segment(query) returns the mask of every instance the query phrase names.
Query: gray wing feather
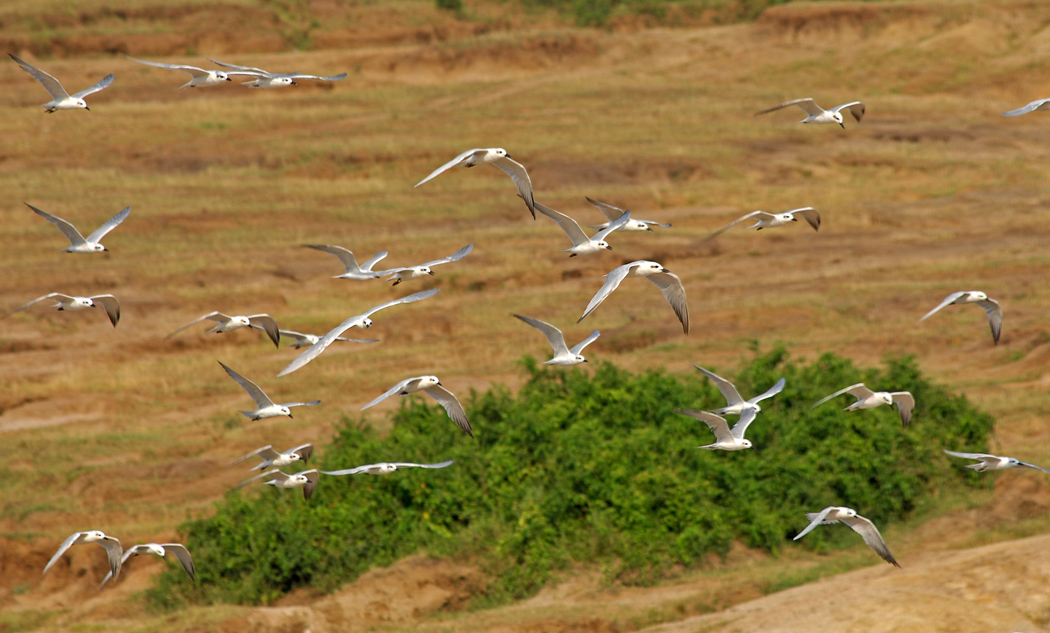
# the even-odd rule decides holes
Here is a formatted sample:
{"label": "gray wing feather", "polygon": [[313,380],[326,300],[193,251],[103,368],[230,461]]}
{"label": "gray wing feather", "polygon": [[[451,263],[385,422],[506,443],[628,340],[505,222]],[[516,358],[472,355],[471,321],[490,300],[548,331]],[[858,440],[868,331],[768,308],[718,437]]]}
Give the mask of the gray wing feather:
{"label": "gray wing feather", "polygon": [[81,542],[82,537],[87,533],[84,532],[75,532],[68,537],[60,546],[56,552],[44,568],[43,573],[46,573],[61,556],[72,546]]}
{"label": "gray wing feather", "polygon": [[504,157],[494,161],[492,164],[506,173],[512,180],[515,184],[520,195],[523,199],[535,219],[536,207],[531,180],[524,166],[508,157]]}
{"label": "gray wing feather", "polygon": [[733,384],[729,381],[708,370],[693,363],[694,367],[712,381],[727,401],[727,405],[731,406],[744,403],[745,402]]}
{"label": "gray wing feather", "polygon": [[271,406],[275,404],[256,384],[233,370],[220,361],[218,361],[220,365],[230,377],[238,383],[248,394],[255,402],[258,408],[262,408]]}
{"label": "gray wing feather", "polygon": [[819,230],[821,223],[821,215],[814,207],[805,207],[787,211],[794,215],[801,216],[815,231]]}
{"label": "gray wing feather", "polygon": [[365,410],[402,391],[412,383],[421,380],[417,377],[403,380],[391,387],[386,392],[364,406],[361,410]]}
{"label": "gray wing feather", "polygon": [[771,215],[762,211],[753,211],[746,214],[715,231],[703,239],[702,242],[708,241],[714,238],[728,230],[734,226],[744,221],[759,215]]}
{"label": "gray wing feather", "polygon": [[299,406],[315,406],[320,404],[322,402],[319,400],[308,402],[298,402],[282,403],[281,406],[290,407],[288,408]]}
{"label": "gray wing feather", "polygon": [[443,462],[432,464],[410,463],[394,463],[392,464],[398,467],[418,467],[432,469],[438,469],[447,467],[454,463],[454,460],[448,460]]}
{"label": "gray wing feather", "polygon": [[830,506],[817,513],[807,513],[807,518],[810,522],[808,526],[792,539],[796,541],[800,539],[815,528],[817,526],[823,524],[826,517],[836,507]]}
{"label": "gray wing feather", "polygon": [[69,97],[69,95],[59,81],[49,74],[35,67],[20,59],[14,55],[9,53],[9,56],[27,72],[45,87],[54,100],[60,100]]}
{"label": "gray wing feather", "polygon": [[434,288],[428,290],[420,291],[404,297],[390,301],[372,308],[361,316],[368,317],[383,309],[397,305],[416,302],[426,299],[433,296],[439,292],[440,288]]}
{"label": "gray wing feather", "polygon": [[689,333],[689,317],[687,301],[684,287],[679,277],[673,273],[667,272],[647,276],[646,278],[660,288],[665,299],[673,309],[682,324],[684,333]]}
{"label": "gray wing feather", "polygon": [[814,103],[813,98],[802,98],[785,102],[757,113],[753,116],[758,116],[795,105],[799,107],[809,115],[813,116],[817,116],[825,111]]}
{"label": "gray wing feather", "polygon": [[286,454],[296,453],[300,455],[301,460],[306,464],[312,456],[314,448],[311,443],[307,443],[285,451]]}
{"label": "gray wing feather", "polygon": [[845,109],[849,109],[850,113],[857,122],[860,122],[866,111],[865,105],[859,101],[855,101],[837,106],[828,111],[837,112]]}
{"label": "gray wing feather", "polygon": [[106,312],[111,323],[115,328],[120,319],[121,311],[119,302],[115,296],[111,295],[99,295],[88,297],[95,303],[101,304]]}
{"label": "gray wing feather", "polygon": [[122,562],[122,556],[123,552],[122,547],[118,539],[110,536],[106,536],[105,540],[95,541],[100,545],[106,549],[109,565],[110,563],[110,572],[113,578],[118,578]]}
{"label": "gray wing feather", "polygon": [[550,218],[557,223],[560,228],[565,232],[575,247],[576,246],[587,243],[590,239],[584,232],[578,223],[570,217],[564,214],[539,203],[535,203],[535,210]]}
{"label": "gray wing feather", "polygon": [[271,469],[271,470],[260,473],[237,484],[233,489],[234,490],[240,489],[267,476],[272,476],[276,479],[284,479],[288,477],[278,469]]}
{"label": "gray wing feather", "polygon": [[113,83],[115,76],[111,73],[106,76],[101,80],[92,86],[88,88],[73,94],[71,98],[82,99],[87,96],[96,92],[98,92],[106,88]]}
{"label": "gray wing feather", "polygon": [[594,241],[602,241],[610,234],[626,225],[631,218],[631,211],[626,211],[618,218],[610,222],[608,226],[602,229],[591,238]]}
{"label": "gray wing feather", "polygon": [[908,392],[891,392],[890,395],[893,401],[896,405],[904,427],[909,424],[915,403],[913,395]]}
{"label": "gray wing feather", "polygon": [[262,329],[270,339],[274,343],[275,347],[279,347],[280,334],[278,325],[273,317],[267,314],[255,314],[247,317],[251,326],[255,328]]}
{"label": "gray wing feather", "polygon": [[813,405],[812,405],[811,409],[815,408],[820,405],[838,396],[848,393],[858,399],[862,399],[870,396],[874,393],[862,383],[858,383],[845,388],[844,388],[822,399]]}
{"label": "gray wing feather", "polygon": [[1020,116],[1038,110],[1050,110],[1050,99],[1039,99],[1031,102],[1020,108],[1002,113],[1002,116]]}
{"label": "gray wing feather", "polygon": [[421,266],[428,267],[458,261],[462,259],[471,252],[473,248],[473,244],[472,243],[463,247],[451,255],[441,259],[431,261],[421,265]]}
{"label": "gray wing feather", "polygon": [[334,471],[321,471],[322,474],[333,476],[344,476],[357,474],[361,472],[364,472],[371,468],[380,465],[378,464],[368,464],[352,468]]}
{"label": "gray wing feather", "polygon": [[69,222],[26,203],[26,205],[36,213],[56,226],[70,241],[73,247],[87,242],[74,225]]}
{"label": "gray wing feather", "polygon": [[861,535],[866,544],[870,547],[882,558],[887,562],[895,566],[900,567],[899,563],[894,558],[874,523],[868,519],[857,514],[855,517],[845,517],[839,520]]}
{"label": "gray wing feather", "polygon": [[717,441],[727,440],[734,437],[730,429],[726,420],[716,414],[704,411],[678,409],[677,412],[688,416],[703,422],[714,432]]}
{"label": "gray wing feather", "polygon": [[334,255],[338,258],[345,268],[345,273],[367,272],[362,269],[357,263],[353,253],[349,250],[340,246],[316,244],[305,244],[304,246]]}
{"label": "gray wing feather", "polygon": [[130,205],[111,218],[88,236],[87,241],[98,243],[104,236],[110,232],[126,219],[130,213]]}
{"label": "gray wing feather", "polygon": [[958,452],[954,451],[944,450],[943,453],[953,456],[968,459],[980,460],[986,458],[998,458],[998,456],[987,454]]}
{"label": "gray wing feather", "polygon": [[[556,356],[569,353],[563,334],[559,329],[550,324],[540,320],[520,315],[512,315],[531,326],[539,330],[545,335],[553,349]],[[584,346],[594,339],[590,339],[583,344]],[[578,353],[577,350],[572,353]]]}
{"label": "gray wing feather", "polygon": [[374,265],[384,258],[388,255],[388,251],[382,251],[377,253],[371,258],[363,263],[360,267],[362,271],[367,272],[371,272]]}
{"label": "gray wing feather", "polygon": [[204,76],[209,74],[208,71],[198,67],[186,65],[159,63],[161,62],[152,62],[131,57],[128,57],[129,60],[139,63],[160,68],[182,71],[188,73],[194,77]]}
{"label": "gray wing feather", "polygon": [[72,297],[61,293],[53,292],[35,299],[6,313],[6,316],[22,311],[42,301],[54,298],[60,298],[71,301]]}
{"label": "gray wing feather", "polygon": [[636,264],[632,263],[620,266],[615,268],[606,275],[603,285],[590,301],[583,314],[578,320],[577,324],[585,318],[595,309],[619,286],[629,273],[631,267]]}
{"label": "gray wing feather", "polygon": [[242,66],[233,64],[225,63],[209,58],[207,59],[215,64],[226,68],[230,68],[241,71],[245,71],[246,73],[263,77],[270,77],[274,75],[264,70],[258,68]]}
{"label": "gray wing feather", "polygon": [[346,72],[340,74],[331,76],[321,76],[297,73],[280,73],[272,75],[273,77],[278,78],[301,79],[306,79],[328,81],[337,81],[345,79],[348,75]]}
{"label": "gray wing feather", "polygon": [[1002,327],[1002,320],[1003,316],[1001,308],[998,302],[992,299],[983,300],[976,302],[984,309],[989,322],[995,344],[999,343]]}
{"label": "gray wing feather", "polygon": [[446,411],[449,417],[466,433],[473,438],[473,433],[465,411],[463,407],[454,394],[438,384],[423,390],[430,396],[436,400]]}
{"label": "gray wing feather", "polygon": [[952,304],[961,297],[968,294],[965,290],[959,292],[951,293],[938,305],[920,318],[919,322],[922,322],[945,307]]}
{"label": "gray wing feather", "polygon": [[585,195],[585,198],[589,203],[597,208],[608,220],[613,221],[617,219],[625,213],[625,211],[617,207],[590,198]]}
{"label": "gray wing feather", "polygon": [[481,149],[472,149],[463,152],[451,160],[436,169],[413,187],[417,187],[431,180],[442,173],[464,162],[473,155],[478,152],[484,152],[487,150]]}
{"label": "gray wing feather", "polygon": [[786,383],[785,378],[781,377],[769,390],[748,400],[751,404],[756,404],[762,400],[767,399],[776,395],[782,391]]}
{"label": "gray wing feather", "polygon": [[231,467],[241,463],[253,457],[258,456],[266,460],[272,460],[278,457],[279,455],[275,450],[274,452],[272,445],[267,445],[246,454],[232,462],[228,465]]}
{"label": "gray wing feather", "polygon": [[739,440],[743,440],[747,429],[756,418],[758,412],[754,409],[749,408],[742,411],[739,418],[738,422],[732,427],[731,432],[734,437]]}
{"label": "gray wing feather", "polygon": [[600,337],[600,330],[594,330],[588,337],[569,350],[570,353],[574,355],[578,355],[582,353],[583,349]]}
{"label": "gray wing feather", "polygon": [[184,545],[175,543],[166,543],[161,545],[166,551],[172,553],[182,565],[184,569],[190,577],[191,581],[195,581],[195,569],[191,554]]}
{"label": "gray wing feather", "polygon": [[229,316],[217,311],[213,311],[213,312],[203,315],[169,333],[165,338],[165,340],[169,339],[179,333],[205,320],[212,320],[221,324],[228,322],[231,318]]}
{"label": "gray wing feather", "polygon": [[1050,470],[1029,463],[1023,462],[1018,461],[1018,467],[1028,469],[1038,470],[1039,471],[1050,474]]}

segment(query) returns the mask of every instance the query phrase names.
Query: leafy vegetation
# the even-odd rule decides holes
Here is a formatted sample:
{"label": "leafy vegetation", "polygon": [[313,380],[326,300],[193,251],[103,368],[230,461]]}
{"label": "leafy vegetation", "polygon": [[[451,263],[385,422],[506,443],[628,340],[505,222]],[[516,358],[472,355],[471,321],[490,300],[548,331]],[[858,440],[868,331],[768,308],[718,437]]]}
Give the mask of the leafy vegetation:
{"label": "leafy vegetation", "polygon": [[[313,497],[275,489],[229,494],[213,516],[182,526],[197,562],[198,585],[191,584],[179,570],[166,573],[150,593],[154,603],[203,602],[267,603],[299,586],[327,592],[374,566],[383,566],[416,551],[480,563],[491,579],[483,601],[496,602],[530,595],[548,581],[554,571],[579,562],[602,564],[607,580],[643,585],[726,553],[734,540],[774,553],[805,524],[804,513],[832,505],[849,505],[884,527],[907,516],[922,499],[950,487],[986,485],[970,471],[950,466],[941,448],[983,450],[993,421],[963,399],[925,381],[911,358],[889,360],[883,370],[855,368],[850,361],[828,354],[806,367],[792,363],[781,348],[754,359],[735,375],[742,394],[760,393],[784,375],[788,384],[781,394],[762,403],[764,409],[749,431],[755,450],[729,453],[695,450],[711,440],[711,431],[676,408],[715,408],[725,401],[700,374],[673,375],[657,370],[636,375],[604,363],[592,373],[544,368],[528,358],[522,363],[530,378],[516,397],[500,386],[472,397],[468,409],[477,437],[473,441],[457,431],[441,409],[414,397],[397,413],[392,431],[383,438],[369,427],[347,421],[323,456],[324,470],[382,461],[457,462],[444,470],[405,469],[387,477],[323,477]],[[846,413],[841,410],[850,398],[811,409],[813,401],[844,386],[861,381],[876,389],[909,389],[918,402],[911,425],[905,429],[893,408]],[[822,548],[831,543],[856,544],[846,530],[817,530],[801,546]]]}
{"label": "leafy vegetation", "polygon": [[[638,16],[645,16],[659,23],[672,23],[682,18],[697,18],[704,15],[717,22],[727,23],[756,19],[767,7],[786,3],[792,0],[522,0],[526,7],[552,7],[566,15],[572,16],[578,26],[601,26],[616,18]],[[449,0],[435,0],[438,7]]]}

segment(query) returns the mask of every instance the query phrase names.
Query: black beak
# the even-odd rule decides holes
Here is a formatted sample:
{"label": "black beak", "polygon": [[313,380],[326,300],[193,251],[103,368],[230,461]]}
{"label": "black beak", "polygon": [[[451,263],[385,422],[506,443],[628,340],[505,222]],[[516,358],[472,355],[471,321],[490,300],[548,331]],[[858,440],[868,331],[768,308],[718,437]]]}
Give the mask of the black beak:
{"label": "black beak", "polygon": [[611,245],[608,245],[607,244],[606,249],[611,250],[612,250],[612,249]]}
{"label": "black beak", "polygon": [[661,272],[666,273],[670,273],[671,271],[665,268],[663,268],[662,267]]}
{"label": "black beak", "polygon": [[88,111],[90,111],[90,108],[86,106],[85,107],[84,109]]}
{"label": "black beak", "polygon": [[108,252],[109,250],[109,249],[104,247],[103,250],[103,252]]}
{"label": "black beak", "polygon": [[793,217],[792,216],[792,221],[793,221],[797,222],[798,220],[797,218]]}
{"label": "black beak", "polygon": [[290,412],[288,417],[291,419],[294,419],[294,417]]}
{"label": "black beak", "polygon": [[289,83],[292,85],[298,85],[294,80]]}
{"label": "black beak", "polygon": [[839,124],[842,129],[844,129],[844,123],[842,123],[840,122]]}
{"label": "black beak", "polygon": [[583,362],[585,362],[585,363],[589,361],[586,359],[584,359]]}
{"label": "black beak", "polygon": [[432,271],[431,270],[428,274],[433,276],[435,273]]}

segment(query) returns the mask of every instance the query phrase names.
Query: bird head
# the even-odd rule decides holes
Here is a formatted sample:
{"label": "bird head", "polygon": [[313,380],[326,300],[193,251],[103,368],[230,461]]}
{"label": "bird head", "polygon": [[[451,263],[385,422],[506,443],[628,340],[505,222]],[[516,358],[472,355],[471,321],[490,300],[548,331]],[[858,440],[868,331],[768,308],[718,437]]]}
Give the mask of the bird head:
{"label": "bird head", "polygon": [[83,99],[78,99],[75,101],[75,105],[80,108],[90,111],[90,110],[86,103]]}
{"label": "bird head", "polygon": [[108,251],[108,249],[102,245],[97,243],[92,245],[92,247],[95,252],[99,252]]}
{"label": "bird head", "polygon": [[501,158],[510,158],[510,156],[505,149],[501,148],[493,148],[492,153]]}
{"label": "bird head", "polygon": [[841,112],[834,112],[830,114],[834,120],[844,129],[844,125],[843,118]]}
{"label": "bird head", "polygon": [[221,71],[213,71],[215,77],[221,81],[233,81],[225,72]]}
{"label": "bird head", "polygon": [[89,541],[97,541],[106,539],[106,535],[102,531],[96,530],[92,530],[84,533],[85,539]]}
{"label": "bird head", "polygon": [[146,545],[147,552],[164,558],[165,552],[164,548],[160,545],[156,543],[151,543]]}
{"label": "bird head", "polygon": [[742,445],[747,448],[752,448],[752,443],[750,440],[744,439],[741,442]]}
{"label": "bird head", "polygon": [[598,242],[598,246],[603,249],[612,250],[612,248],[608,243],[603,240]]}
{"label": "bird head", "polygon": [[235,324],[242,327],[246,327],[250,326],[250,321],[247,317],[243,316],[236,316],[232,317],[231,321]]}
{"label": "bird head", "polygon": [[588,362],[586,358],[579,354],[577,354],[574,358],[575,362],[580,363]]}
{"label": "bird head", "polygon": [[988,299],[987,295],[982,291],[971,291],[970,296],[971,300],[976,301],[982,301]]}
{"label": "bird head", "polygon": [[1016,467],[1020,465],[1020,461],[1018,459],[1014,458],[1011,457],[1006,460],[1008,467]]}
{"label": "bird head", "polygon": [[369,318],[368,319],[367,317],[362,320],[358,326],[365,329],[369,328],[373,325],[373,321]]}
{"label": "bird head", "polygon": [[289,407],[285,406],[280,406],[279,408],[280,414],[286,416],[290,418],[293,418]]}

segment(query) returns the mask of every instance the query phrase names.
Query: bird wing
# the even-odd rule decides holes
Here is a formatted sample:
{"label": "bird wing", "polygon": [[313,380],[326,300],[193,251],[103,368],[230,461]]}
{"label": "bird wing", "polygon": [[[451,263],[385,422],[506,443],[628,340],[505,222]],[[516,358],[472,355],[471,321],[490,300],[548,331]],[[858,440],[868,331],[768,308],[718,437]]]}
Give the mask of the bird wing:
{"label": "bird wing", "polygon": [[868,519],[859,515],[852,517],[844,517],[838,520],[847,525],[856,532],[861,535],[864,541],[882,558],[887,562],[895,566],[900,567],[898,563],[894,558],[874,523]]}
{"label": "bird wing", "polygon": [[342,337],[338,337],[334,340],[339,341],[347,342],[366,343],[372,343],[379,342],[380,339],[359,339]]}
{"label": "bird wing", "polygon": [[1018,461],[1018,468],[1032,469],[1040,471],[1046,473],[1050,473],[1050,470],[1029,463]]}
{"label": "bird wing", "polygon": [[473,439],[474,435],[465,411],[463,407],[455,395],[441,385],[434,385],[423,390],[441,405],[446,411],[449,417],[466,433]]}
{"label": "bird wing", "polygon": [[610,221],[607,227],[603,228],[590,239],[597,242],[604,240],[609,234],[621,228],[629,222],[631,218],[631,211],[625,211],[620,217],[615,220]]}
{"label": "bird wing", "polygon": [[788,213],[802,217],[815,231],[819,230],[821,222],[821,216],[819,212],[812,207],[805,207],[788,211]]}
{"label": "bird wing", "polygon": [[617,207],[590,198],[586,196],[584,197],[589,203],[597,208],[609,221],[613,221],[617,219],[625,213],[625,211]]}
{"label": "bird wing", "polygon": [[407,386],[414,382],[417,382],[421,379],[418,377],[406,379],[401,381],[390,388],[386,392],[361,408],[362,411],[373,406],[395,394],[405,390]]}
{"label": "bird wing", "polygon": [[751,218],[761,215],[766,215],[772,217],[771,215],[762,211],[753,211],[742,216],[712,233],[703,239],[702,242],[708,241],[716,237],[736,225]]}
{"label": "bird wing", "polygon": [[232,379],[242,386],[242,387],[255,402],[258,408],[263,408],[273,406],[274,402],[253,382],[239,374],[220,361],[218,361],[220,365]]}
{"label": "bird wing", "polygon": [[712,381],[727,401],[727,405],[731,406],[741,404],[745,402],[733,384],[729,381],[708,370],[693,363],[694,367]]}
{"label": "bird wing", "polygon": [[294,343],[292,344],[298,343],[300,344],[309,341],[305,334],[298,332],[284,329],[280,329],[279,334],[281,337],[293,339]]}
{"label": "bird wing", "polygon": [[665,299],[673,309],[682,324],[684,333],[689,333],[689,315],[684,286],[678,276],[670,272],[647,275],[646,278],[660,288]]}
{"label": "bird wing", "polygon": [[454,463],[454,460],[448,460],[443,462],[432,464],[410,463],[403,463],[401,462],[391,463],[399,468],[406,467],[418,467],[432,469],[438,469],[447,467]]}
{"label": "bird wing", "polygon": [[235,69],[236,70],[244,72],[242,73],[266,78],[275,76],[273,74],[259,68],[236,65],[222,62],[209,58],[208,59],[209,61],[217,65],[227,68]]}
{"label": "bird wing", "polygon": [[54,298],[60,298],[66,300],[71,300],[74,298],[61,293],[53,292],[35,299],[6,313],[5,317],[26,309],[39,302]]}
{"label": "bird wing", "polygon": [[776,395],[782,391],[786,383],[785,378],[781,377],[770,389],[763,393],[748,400],[749,403],[756,404],[762,400],[767,399]]}
{"label": "bird wing", "polygon": [[276,480],[283,480],[288,478],[288,476],[278,469],[271,469],[271,470],[263,472],[241,482],[232,489],[237,490],[242,488],[251,483],[261,479],[267,476],[271,476]]}
{"label": "bird wing", "polygon": [[828,111],[837,112],[847,108],[855,120],[859,123],[864,115],[866,110],[864,104],[858,100],[837,106]]}
{"label": "bird wing", "polygon": [[49,74],[35,67],[20,59],[14,55],[9,53],[10,57],[45,87],[54,100],[61,100],[70,97],[59,81]]}
{"label": "bird wing", "polygon": [[[149,552],[148,545],[144,544],[138,544],[124,551],[120,561],[121,568],[131,556]],[[110,569],[99,585],[99,590],[109,582],[113,577],[113,571]]]}
{"label": "bird wing", "polygon": [[115,296],[111,295],[100,295],[89,297],[92,301],[103,306],[112,325],[115,328],[120,319],[121,311],[119,302]]}
{"label": "bird wing", "polygon": [[550,324],[540,320],[520,315],[512,315],[531,326],[541,331],[547,338],[554,351],[555,356],[565,355],[570,351],[566,345],[563,333],[557,328]]}
{"label": "bird wing", "polygon": [[1002,113],[1002,116],[1020,116],[1038,110],[1050,110],[1050,99],[1039,99],[1031,102],[1020,108]]}
{"label": "bird wing", "polygon": [[277,375],[279,377],[286,375],[295,371],[306,365],[322,353],[325,349],[339,338],[339,335],[352,327],[361,323],[363,317],[359,315],[349,318],[320,338],[317,343],[313,344],[298,356]]}
{"label": "bird wing", "polygon": [[569,353],[573,355],[578,355],[582,353],[583,349],[600,337],[600,330],[594,330],[588,337],[569,350]]}
{"label": "bird wing", "polygon": [[577,323],[581,321],[595,309],[619,286],[629,273],[630,269],[637,264],[633,262],[615,268],[606,275],[603,285],[590,301],[583,314],[578,320]]}
{"label": "bird wing", "polygon": [[427,267],[458,261],[462,259],[473,250],[473,244],[471,243],[463,247],[451,255],[444,258],[427,262],[420,266]]}
{"label": "bird wing", "polygon": [[121,568],[123,551],[119,540],[114,537],[106,535],[104,539],[95,542],[101,546],[106,550],[111,573],[113,578],[118,577]]}
{"label": "bird wing", "polygon": [[321,471],[322,474],[334,476],[339,476],[352,475],[367,471],[368,469],[382,465],[378,463],[376,464],[368,464],[348,469],[333,471]]}
{"label": "bird wing", "polygon": [[910,422],[912,411],[915,405],[914,396],[909,392],[891,392],[890,395],[893,401],[897,406],[903,425],[907,426]]}
{"label": "bird wing", "polygon": [[186,65],[159,63],[161,62],[151,62],[131,57],[127,57],[132,61],[143,64],[165,69],[176,70],[188,73],[194,77],[199,77],[209,75],[208,71],[198,67]]}
{"label": "bird wing", "polygon": [[436,169],[413,187],[417,187],[431,180],[442,173],[464,162],[473,155],[478,152],[485,152],[485,149],[472,149],[463,152],[451,160]]}
{"label": "bird wing", "polygon": [[816,407],[840,395],[848,393],[858,399],[864,399],[871,396],[874,392],[869,389],[862,383],[857,383],[836,392],[822,399],[813,405],[812,405],[811,409]]}
{"label": "bird wing", "polygon": [[754,116],[758,116],[794,105],[796,105],[806,112],[809,116],[818,116],[825,111],[814,103],[813,98],[802,98],[788,101],[767,109],[756,113]]}
{"label": "bird wing", "polygon": [[309,499],[312,495],[316,487],[319,480],[319,471],[316,469],[311,469],[296,474],[306,476],[308,483],[303,486],[304,499]]}
{"label": "bird wing", "polygon": [[987,454],[958,452],[954,451],[944,450],[943,452],[948,455],[967,459],[982,460],[990,458],[993,459],[999,459],[998,456]]}
{"label": "bird wing", "polygon": [[378,262],[383,259],[388,255],[388,251],[380,251],[371,258],[363,263],[360,267],[362,271],[367,272],[371,272],[374,265]]}
{"label": "bird wing", "polygon": [[678,409],[677,412],[686,415],[703,422],[713,431],[716,437],[716,441],[731,440],[734,436],[730,429],[726,420],[722,417],[710,412],[692,410]]}
{"label": "bird wing", "polygon": [[192,580],[190,581],[195,581],[195,569],[191,554],[184,545],[176,543],[166,543],[161,545],[166,552],[170,552],[176,557]]}
{"label": "bird wing", "polygon": [[289,408],[299,406],[315,406],[320,404],[322,402],[319,400],[308,402],[295,402],[283,403],[280,405]]}
{"label": "bird wing", "polygon": [[550,218],[558,224],[560,228],[564,231],[575,246],[588,243],[590,239],[585,233],[577,222],[570,217],[564,214],[539,203],[535,203],[535,209],[544,215]]}
{"label": "bird wing", "polygon": [[998,302],[992,299],[982,300],[977,302],[985,311],[988,319],[995,344],[997,344],[1000,338],[1002,327],[1002,311]]}
{"label": "bird wing", "polygon": [[397,305],[416,302],[426,299],[433,296],[439,292],[439,288],[430,289],[418,292],[379,305],[372,308],[362,315],[362,317],[368,317],[383,309]]}
{"label": "bird wing", "polygon": [[940,304],[920,318],[919,322],[923,321],[945,307],[952,304],[961,297],[968,294],[965,290],[948,295]]}
{"label": "bird wing", "polygon": [[43,573],[46,573],[61,556],[73,545],[83,542],[82,539],[86,534],[85,532],[75,532],[68,537],[60,546],[56,552],[44,568]]}
{"label": "bird wing", "polygon": [[285,451],[285,454],[297,453],[303,462],[307,463],[312,456],[314,448],[310,442]]}
{"label": "bird wing", "polygon": [[75,99],[82,99],[87,96],[96,92],[98,92],[108,87],[114,80],[115,77],[113,73],[107,75],[97,83],[88,88],[73,94],[71,97]]}
{"label": "bird wing", "polygon": [[275,78],[302,79],[307,79],[327,81],[338,81],[344,79],[349,75],[345,72],[338,75],[328,76],[327,77],[307,74],[295,73],[280,73],[272,75]]}
{"label": "bird wing", "polygon": [[130,213],[130,205],[108,220],[102,225],[88,236],[87,241],[97,243],[107,234],[110,232],[126,219]]}
{"label": "bird wing", "polygon": [[273,450],[272,445],[267,445],[246,454],[232,462],[228,465],[231,467],[241,463],[255,456],[259,456],[266,460],[270,461],[277,458],[279,454]]}
{"label": "bird wing", "polygon": [[304,246],[332,254],[339,258],[345,269],[345,273],[369,272],[358,265],[352,252],[345,248],[333,245],[311,244],[305,244]]}
{"label": "bird wing", "polygon": [[837,508],[833,506],[829,506],[818,513],[807,513],[807,519],[811,521],[808,526],[792,539],[796,541],[798,540],[811,531],[817,526],[825,523],[825,519],[830,512]]}
{"label": "bird wing", "polygon": [[205,320],[212,320],[222,324],[227,322],[231,319],[229,316],[217,311],[212,312],[204,315],[180,327],[168,334],[165,338],[165,340],[169,339],[179,333]]}
{"label": "bird wing", "polygon": [[531,180],[524,166],[507,156],[498,159],[492,162],[493,165],[500,169],[508,175],[516,185],[518,192],[524,201],[535,219],[536,207]]}
{"label": "bird wing", "polygon": [[648,220],[635,220],[648,225],[654,225],[659,226],[665,228],[669,228],[673,225],[669,223],[662,223],[654,221]]}
{"label": "bird wing", "polygon": [[279,328],[274,318],[267,314],[255,314],[247,317],[251,326],[255,328],[262,329],[270,339],[274,343],[275,347],[279,347],[279,341],[280,337]]}
{"label": "bird wing", "polygon": [[745,432],[749,426],[757,417],[757,410],[748,407],[741,412],[738,422],[731,429],[732,435],[739,440],[743,440]]}
{"label": "bird wing", "polygon": [[69,222],[26,203],[26,205],[36,213],[56,226],[70,241],[73,246],[81,245],[86,243],[86,241],[74,225]]}

